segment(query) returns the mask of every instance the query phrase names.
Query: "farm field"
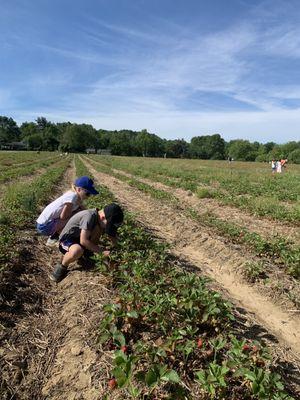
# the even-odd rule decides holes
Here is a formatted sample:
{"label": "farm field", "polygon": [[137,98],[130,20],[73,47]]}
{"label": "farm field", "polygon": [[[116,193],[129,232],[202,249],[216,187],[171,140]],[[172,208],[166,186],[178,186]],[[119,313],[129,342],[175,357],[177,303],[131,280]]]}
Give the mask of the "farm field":
{"label": "farm field", "polygon": [[[0,220],[1,302],[0,312],[1,334],[1,374],[0,393],[4,399],[218,399],[299,399],[300,335],[300,288],[299,208],[300,168],[292,165],[280,176],[271,176],[269,165],[262,164],[185,160],[145,159],[119,157],[72,155],[60,159],[48,153],[43,158],[47,165],[17,153],[15,165],[31,168],[34,164],[39,173],[31,172],[30,189],[23,175],[14,177],[9,190],[3,185]],[[37,236],[34,230],[34,221],[42,207],[69,187],[75,176],[91,175],[100,191],[100,195],[90,199],[86,207],[100,207],[112,201],[121,203],[126,211],[126,221],[120,232],[120,244],[107,263],[98,255],[88,264],[74,265],[68,277],[58,285],[51,285],[48,274],[59,257],[58,250],[45,247],[45,239]],[[0,152],[0,162],[13,169],[11,154]]]}

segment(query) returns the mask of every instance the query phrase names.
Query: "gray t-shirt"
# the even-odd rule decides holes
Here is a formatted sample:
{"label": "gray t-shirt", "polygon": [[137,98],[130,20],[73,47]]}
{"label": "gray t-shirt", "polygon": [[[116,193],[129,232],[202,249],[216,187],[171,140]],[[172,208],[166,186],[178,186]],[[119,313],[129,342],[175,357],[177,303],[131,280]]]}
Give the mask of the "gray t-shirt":
{"label": "gray t-shirt", "polygon": [[98,213],[97,209],[90,209],[84,210],[79,212],[72,216],[65,226],[60,235],[59,238],[60,241],[71,240],[80,241],[80,236],[81,230],[87,230],[91,231],[95,228],[99,221],[98,217]]}

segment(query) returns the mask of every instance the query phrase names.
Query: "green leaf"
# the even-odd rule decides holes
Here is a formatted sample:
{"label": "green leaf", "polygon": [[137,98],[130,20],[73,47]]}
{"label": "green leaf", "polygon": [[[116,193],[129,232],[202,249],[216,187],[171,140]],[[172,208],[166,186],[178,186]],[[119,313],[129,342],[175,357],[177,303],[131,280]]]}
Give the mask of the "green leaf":
{"label": "green leaf", "polygon": [[108,341],[111,335],[108,333],[104,333],[106,334],[101,334],[103,335],[99,336],[99,340],[98,338],[100,344],[102,344]]}
{"label": "green leaf", "polygon": [[146,373],[145,377],[145,381],[148,386],[152,386],[156,384],[158,382],[158,378],[159,378],[157,374],[156,374],[154,370],[150,370]]}
{"label": "green leaf", "polygon": [[114,333],[113,338],[114,342],[115,342],[121,346],[125,346],[126,345],[126,341],[124,335],[120,332],[116,332],[118,333]]}
{"label": "green leaf", "polygon": [[205,376],[205,372],[203,371],[198,371],[196,372],[195,373],[196,378],[201,384],[205,384],[206,382]]}
{"label": "green leaf", "polygon": [[127,359],[128,359],[127,355],[120,350],[118,350],[115,352],[115,356],[114,361],[117,366],[122,364],[126,363]]}
{"label": "green leaf", "polygon": [[129,311],[131,312],[127,312],[126,315],[127,317],[134,318],[138,318],[138,313],[135,311]]}
{"label": "green leaf", "polygon": [[115,367],[112,372],[114,377],[116,378],[118,385],[119,388],[121,388],[125,386],[127,382],[127,377],[123,370],[119,367]]}
{"label": "green leaf", "polygon": [[164,381],[176,383],[179,383],[180,381],[180,379],[176,371],[172,370],[169,370],[161,379]]}

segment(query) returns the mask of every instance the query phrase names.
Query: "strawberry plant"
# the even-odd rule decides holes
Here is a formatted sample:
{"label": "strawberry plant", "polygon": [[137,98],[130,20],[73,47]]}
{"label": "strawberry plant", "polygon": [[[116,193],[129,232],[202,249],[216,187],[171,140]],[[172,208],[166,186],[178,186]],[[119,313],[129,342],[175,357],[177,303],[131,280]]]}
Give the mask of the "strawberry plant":
{"label": "strawberry plant", "polygon": [[[284,391],[282,383],[272,371],[272,362],[267,351],[259,343],[239,340],[235,337],[232,324],[234,318],[231,305],[223,299],[220,294],[207,288],[208,280],[198,275],[183,270],[169,257],[163,244],[159,243],[136,225],[127,212],[126,221],[119,231],[118,252],[112,254],[108,264],[103,266],[103,258],[96,256],[97,264],[109,283],[109,288],[114,291],[116,299],[103,307],[104,316],[99,328],[99,338],[104,351],[115,351],[111,372],[116,381],[120,398],[172,398],[175,392],[179,398],[212,398],[237,400],[250,398],[257,399],[265,393],[272,399],[289,397]],[[102,185],[101,190],[101,202],[105,203],[113,199]],[[99,199],[90,199],[88,205],[99,204]],[[263,370],[263,379],[258,371]]]}

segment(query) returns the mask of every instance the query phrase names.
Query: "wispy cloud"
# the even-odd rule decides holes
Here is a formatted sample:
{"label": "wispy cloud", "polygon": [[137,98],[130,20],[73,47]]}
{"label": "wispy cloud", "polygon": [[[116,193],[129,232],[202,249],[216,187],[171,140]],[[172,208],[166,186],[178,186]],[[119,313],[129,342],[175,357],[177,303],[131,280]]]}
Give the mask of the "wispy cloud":
{"label": "wispy cloud", "polygon": [[[300,119],[297,115],[297,103],[290,111],[287,100],[300,100],[300,76],[295,68],[288,72],[278,67],[280,63],[289,65],[300,58],[300,17],[294,14],[292,20],[288,19],[292,12],[291,6],[283,12],[285,2],[276,1],[273,6],[267,0],[252,8],[247,18],[210,32],[204,31],[197,24],[185,25],[153,15],[144,22],[133,25],[128,22],[85,15],[82,20],[86,24],[74,23],[76,40],[70,40],[73,32],[68,32],[68,39],[60,40],[36,36],[36,28],[31,28],[26,39],[16,31],[10,45],[25,43],[35,60],[41,60],[25,78],[9,88],[4,85],[0,94],[0,104],[4,106],[9,98],[7,110],[12,110],[21,118],[44,114],[55,120],[65,119],[80,122],[89,122],[100,128],[115,129],[124,127],[138,129],[147,127],[160,135],[191,135],[217,131],[228,136],[258,132],[279,132],[284,125],[293,133],[297,122],[300,127]],[[295,75],[295,85],[288,78],[288,73]],[[30,94],[31,101],[23,102],[26,93]],[[226,113],[224,107],[219,99],[226,102]]]}

